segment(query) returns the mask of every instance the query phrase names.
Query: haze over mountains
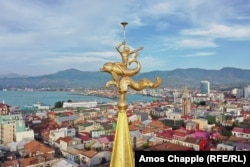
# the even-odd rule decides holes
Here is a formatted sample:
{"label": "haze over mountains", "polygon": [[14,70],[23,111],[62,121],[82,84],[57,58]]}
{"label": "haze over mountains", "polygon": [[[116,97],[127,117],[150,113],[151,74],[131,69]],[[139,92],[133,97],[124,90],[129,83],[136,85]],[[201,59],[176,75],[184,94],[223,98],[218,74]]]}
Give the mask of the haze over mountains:
{"label": "haze over mountains", "polygon": [[[161,87],[178,88],[182,88],[186,86],[190,88],[199,88],[200,82],[202,80],[206,80],[210,81],[212,87],[225,85],[232,86],[242,86],[247,85],[250,81],[250,70],[246,69],[241,69],[229,67],[226,67],[219,70],[209,70],[197,68],[181,69],[177,69],[169,71],[155,71],[140,73],[133,77],[134,81],[138,81],[143,78],[147,78],[153,81],[158,75],[162,80]],[[87,71],[82,71],[72,68],[52,74],[32,77],[26,76],[16,75],[18,74],[2,75],[0,77],[0,89],[19,88],[104,88],[107,81],[111,80],[111,75],[107,73],[98,71],[93,72]]]}

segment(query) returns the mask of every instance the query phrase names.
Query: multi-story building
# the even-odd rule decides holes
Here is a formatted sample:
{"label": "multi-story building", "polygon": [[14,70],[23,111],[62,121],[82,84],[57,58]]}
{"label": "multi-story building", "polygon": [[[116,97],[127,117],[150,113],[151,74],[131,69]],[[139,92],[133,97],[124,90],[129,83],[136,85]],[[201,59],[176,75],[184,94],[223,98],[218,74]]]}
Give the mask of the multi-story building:
{"label": "multi-story building", "polygon": [[134,130],[136,131],[130,131],[130,135],[132,146],[134,149],[141,148],[142,148],[144,143],[143,134],[138,130]]}
{"label": "multi-story building", "polygon": [[166,117],[161,119],[161,120],[164,124],[173,128],[174,129],[176,129],[184,125],[184,120],[182,119],[182,115],[179,113],[168,113]]}
{"label": "multi-story building", "polygon": [[209,130],[208,127],[209,127],[208,124],[208,120],[206,119],[196,118],[198,119],[192,119],[192,121],[198,124],[198,129],[201,130],[205,131]]}
{"label": "multi-story building", "polygon": [[8,115],[10,111],[9,107],[10,108],[11,107],[6,104],[2,103],[0,103],[0,115]]}
{"label": "multi-story building", "polygon": [[248,86],[243,88],[243,98],[249,98],[250,96],[250,85],[248,85]]}
{"label": "multi-story building", "polygon": [[210,82],[208,81],[201,81],[200,84],[200,88],[201,94],[204,94],[209,95],[210,93]]}
{"label": "multi-story building", "polygon": [[250,129],[248,128],[244,128],[234,127],[232,131],[232,135],[238,137],[245,138],[246,139],[250,139]]}
{"label": "multi-story building", "polygon": [[32,137],[33,131],[27,129],[24,121],[21,114],[9,115],[5,114],[7,115],[1,115],[0,118],[0,143],[5,144],[7,144],[15,141],[19,141],[27,137]]}
{"label": "multi-story building", "polygon": [[63,104],[63,108],[71,108],[84,107],[89,108],[98,106],[97,105],[97,101],[91,101],[87,102],[83,101],[84,102],[64,102]]}
{"label": "multi-story building", "polygon": [[25,123],[21,114],[17,112],[12,112],[16,114],[12,114],[10,110],[10,106],[4,103],[0,103],[0,144],[7,144],[16,141],[16,142],[20,141],[25,138],[34,138],[34,134],[33,130],[30,130],[26,128]]}
{"label": "multi-story building", "polygon": [[68,129],[66,128],[59,128],[61,129],[51,130],[50,129],[49,136],[49,143],[50,145],[54,145],[55,141],[59,138],[61,137],[65,137],[69,134],[67,134]]}
{"label": "multi-story building", "polygon": [[2,123],[1,126],[0,132],[1,130],[0,137],[0,142],[1,144],[5,144],[10,143],[14,141],[15,125],[15,123],[13,122],[9,122],[7,123]]}
{"label": "multi-story building", "polygon": [[234,90],[233,88],[231,92],[234,96],[235,95],[236,98],[242,98],[243,96],[243,89],[234,88]]}

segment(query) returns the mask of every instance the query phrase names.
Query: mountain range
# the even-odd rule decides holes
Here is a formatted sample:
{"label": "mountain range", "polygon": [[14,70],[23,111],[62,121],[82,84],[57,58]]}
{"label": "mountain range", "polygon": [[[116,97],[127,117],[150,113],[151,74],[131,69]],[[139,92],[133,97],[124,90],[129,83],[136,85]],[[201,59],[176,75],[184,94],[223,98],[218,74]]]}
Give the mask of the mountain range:
{"label": "mountain range", "polygon": [[[226,86],[236,87],[239,86],[244,86],[250,83],[250,70],[246,69],[242,69],[229,67],[226,67],[219,70],[211,70],[196,68],[181,69],[177,69],[169,71],[155,71],[140,73],[133,77],[134,81],[138,81],[143,78],[147,78],[154,81],[157,76],[161,77],[162,82],[161,87],[178,88],[182,88],[186,86],[190,88],[199,88],[200,81],[205,80],[210,82],[211,87]],[[107,81],[112,79],[110,74],[98,71],[81,71],[73,68],[51,74],[39,76],[26,76],[14,74],[0,76],[0,89],[18,88],[22,89],[23,88],[63,88],[104,88]]]}

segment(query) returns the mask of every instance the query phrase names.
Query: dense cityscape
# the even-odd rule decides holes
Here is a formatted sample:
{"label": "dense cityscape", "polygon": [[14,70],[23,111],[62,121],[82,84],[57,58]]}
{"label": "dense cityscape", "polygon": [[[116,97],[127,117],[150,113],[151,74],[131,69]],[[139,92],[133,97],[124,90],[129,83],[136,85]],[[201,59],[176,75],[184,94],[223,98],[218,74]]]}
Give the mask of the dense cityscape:
{"label": "dense cityscape", "polygon": [[174,0],[142,1],[133,0],[119,1],[115,0],[94,2],[96,1],[24,0],[16,0],[8,1],[0,0],[0,55],[1,59],[0,78],[0,167],[116,167],[187,166],[224,165],[239,166],[239,164],[250,166],[250,56],[250,1],[224,0],[189,0]]}
{"label": "dense cityscape", "polygon": [[[250,86],[232,89],[231,91],[222,91],[210,90],[210,81],[201,81],[199,90],[189,90],[187,86],[180,90],[174,90],[165,88],[151,89],[147,89],[138,92],[130,90],[130,94],[136,93],[142,96],[149,96],[158,97],[153,101],[149,102],[137,101],[129,104],[127,114],[132,147],[134,151],[144,150],[145,151],[250,151],[250,105],[249,100]],[[1,166],[6,167],[13,166],[17,167],[26,166],[79,166],[83,167],[92,166],[108,166],[111,156],[115,133],[118,109],[116,103],[99,103],[95,101],[69,101],[65,102],[56,101],[54,107],[37,104],[28,107],[24,110],[16,106],[11,106],[3,102],[0,105],[0,142],[1,140],[0,150]],[[91,96],[100,96],[115,99],[118,97],[115,91],[92,89],[77,92],[77,93]]]}

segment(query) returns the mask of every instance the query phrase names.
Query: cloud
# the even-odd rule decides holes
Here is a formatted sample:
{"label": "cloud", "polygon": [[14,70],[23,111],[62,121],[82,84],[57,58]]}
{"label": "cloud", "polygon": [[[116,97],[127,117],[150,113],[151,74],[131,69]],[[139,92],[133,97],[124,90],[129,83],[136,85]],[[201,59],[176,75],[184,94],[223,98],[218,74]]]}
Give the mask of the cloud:
{"label": "cloud", "polygon": [[215,52],[195,52],[197,53],[185,55],[184,57],[203,57],[212,56],[216,54]]}
{"label": "cloud", "polygon": [[181,33],[184,35],[200,36],[214,38],[224,38],[238,40],[250,40],[250,26],[229,26],[218,24],[214,24],[204,28],[193,29],[183,30]]}
{"label": "cloud", "polygon": [[164,69],[164,67],[166,64],[166,59],[163,60],[153,56],[146,56],[144,57],[138,58],[138,59],[142,66],[142,70],[141,70],[142,72],[154,70],[159,69],[157,70]]}
{"label": "cloud", "polygon": [[182,39],[176,42],[177,47],[184,48],[197,48],[195,49],[204,48],[217,47],[217,44],[212,41],[213,40],[207,39],[198,39],[192,38],[194,39]]}
{"label": "cloud", "polygon": [[90,70],[95,71],[100,68],[96,68],[97,66],[101,67],[104,63],[109,62],[114,62],[115,60],[120,61],[120,55],[116,52],[104,51],[106,52],[84,52],[80,53],[68,52],[69,53],[63,52],[64,53],[56,52],[52,52],[50,55],[50,57],[47,57],[38,61],[35,62],[38,64],[49,65],[58,64],[56,65],[66,66],[70,68],[70,66],[74,67],[75,66],[80,67],[80,69],[86,69]]}
{"label": "cloud", "polygon": [[[156,55],[154,56],[141,56],[144,70],[152,70],[160,68],[164,69],[168,61],[160,60],[163,55],[179,55],[185,53],[185,49],[192,51],[205,48],[216,49],[222,46],[219,39],[228,40],[239,40],[250,41],[249,4],[233,0],[210,1],[204,0],[180,0],[176,1],[168,0],[151,1],[151,0],[140,1],[132,0],[121,1],[111,0],[109,2],[103,1],[98,2],[98,6],[95,1],[41,0],[14,0],[12,1],[0,1],[0,45],[2,64],[1,69],[8,70],[15,70],[25,74],[38,73],[49,73],[53,70],[66,68],[70,66],[77,67],[81,70],[87,69],[92,70],[98,69],[104,62],[113,61],[120,61],[120,58],[114,47],[123,39],[123,31],[120,22],[125,21],[129,23],[127,30],[126,38],[131,48],[135,47],[139,45],[143,45],[148,55]],[[203,56],[200,52],[196,56]]]}
{"label": "cloud", "polygon": [[156,30],[162,31],[167,29],[169,26],[169,24],[165,22],[158,22],[156,26]]}
{"label": "cloud", "polygon": [[[21,2],[16,1],[14,2],[5,2],[3,6],[0,9],[6,12],[5,14],[7,18],[3,17],[0,19],[1,25],[4,25],[5,32],[16,35],[25,35],[30,34],[33,38],[33,40],[39,39],[43,36],[47,38],[49,37],[48,43],[58,42],[60,41],[64,43],[64,41],[72,45],[72,39],[86,44],[88,40],[97,40],[100,35],[105,39],[108,37],[113,38],[116,36],[116,29],[121,28],[118,24],[117,17],[119,18],[119,9],[111,6],[105,2],[101,2],[98,6],[94,3],[89,2],[85,3],[82,1],[78,1],[71,2],[67,1],[63,1],[59,4],[50,6],[48,1],[48,5],[30,1],[25,2],[23,6]],[[116,19],[115,19],[111,19],[114,13],[116,15]],[[121,1],[119,5],[124,5]],[[116,24],[118,26],[113,26]]]}
{"label": "cloud", "polygon": [[[230,4],[229,2],[224,0],[220,1],[213,1],[213,2],[205,0],[188,0],[190,1],[182,0],[175,1],[167,0],[158,0],[157,2],[153,1],[147,1],[143,2],[145,7],[145,9],[141,10],[144,12],[140,15],[145,16],[153,18],[158,19],[166,18],[166,20],[172,20],[173,18],[173,23],[183,20],[183,22],[189,22],[194,25],[199,25],[208,24],[212,22],[218,22],[223,21],[226,19],[234,17],[240,14],[238,14],[238,10],[235,10],[232,6],[232,1]],[[243,6],[239,6],[240,9]]]}
{"label": "cloud", "polygon": [[149,8],[147,9],[147,13],[154,16],[159,16],[168,14],[172,12],[174,7],[171,3],[172,2],[164,1],[160,1],[162,2],[154,3],[153,3],[148,6]]}

